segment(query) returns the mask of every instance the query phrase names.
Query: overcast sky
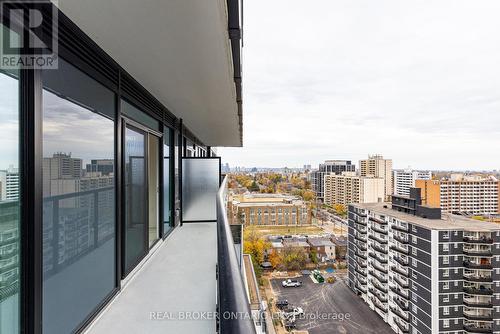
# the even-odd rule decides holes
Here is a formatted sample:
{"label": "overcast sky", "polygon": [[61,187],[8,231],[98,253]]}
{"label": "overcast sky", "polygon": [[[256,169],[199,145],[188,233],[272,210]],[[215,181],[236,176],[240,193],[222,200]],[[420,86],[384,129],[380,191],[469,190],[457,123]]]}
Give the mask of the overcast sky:
{"label": "overcast sky", "polygon": [[244,148],[219,148],[223,161],[235,166],[301,167],[305,164],[315,165],[326,159],[350,159],[356,162],[370,153],[379,153],[393,160],[395,168],[444,169],[467,170],[500,169],[500,19],[500,1],[420,0],[416,1],[386,0],[346,1],[330,0],[253,0],[245,1],[243,65],[244,95]]}

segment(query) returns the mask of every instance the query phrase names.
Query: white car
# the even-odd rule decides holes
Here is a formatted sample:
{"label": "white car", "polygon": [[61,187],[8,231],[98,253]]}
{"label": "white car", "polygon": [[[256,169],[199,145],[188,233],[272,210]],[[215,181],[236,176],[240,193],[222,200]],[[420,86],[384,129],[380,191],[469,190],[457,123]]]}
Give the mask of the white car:
{"label": "white car", "polygon": [[283,287],[300,287],[302,284],[302,282],[297,280],[294,280],[288,279],[282,282],[282,284]]}
{"label": "white car", "polygon": [[294,322],[295,320],[295,318],[299,316],[304,314],[304,312],[302,308],[300,307],[294,307],[283,312],[283,316],[287,319],[293,319]]}

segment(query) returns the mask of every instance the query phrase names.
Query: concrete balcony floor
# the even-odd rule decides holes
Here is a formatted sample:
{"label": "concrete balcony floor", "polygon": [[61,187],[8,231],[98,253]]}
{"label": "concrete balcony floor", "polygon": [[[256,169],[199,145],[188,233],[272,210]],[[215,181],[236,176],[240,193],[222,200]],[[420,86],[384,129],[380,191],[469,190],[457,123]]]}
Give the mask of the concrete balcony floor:
{"label": "concrete balcony floor", "polygon": [[169,237],[158,248],[155,252],[130,279],[122,290],[87,330],[86,334],[118,334],[191,333],[195,334],[214,333],[216,329],[216,322],[214,318],[199,320],[179,320],[179,316],[188,312],[206,312],[213,315],[216,310],[216,276],[217,240],[216,223],[191,223],[175,229]]}

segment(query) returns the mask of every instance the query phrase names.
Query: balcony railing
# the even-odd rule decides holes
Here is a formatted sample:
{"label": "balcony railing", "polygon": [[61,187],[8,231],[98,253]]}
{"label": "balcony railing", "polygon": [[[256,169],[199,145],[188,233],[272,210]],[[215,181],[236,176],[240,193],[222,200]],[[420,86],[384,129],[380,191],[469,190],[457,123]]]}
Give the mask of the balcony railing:
{"label": "balcony railing", "polygon": [[481,289],[470,287],[464,287],[463,290],[466,294],[475,295],[491,295],[493,294],[493,290],[488,288],[479,288]]}
{"label": "balcony railing", "polygon": [[466,236],[462,238],[465,243],[474,244],[491,244],[493,243],[493,239],[489,237],[483,236],[481,236],[477,238],[469,237]]}
{"label": "balcony railing", "polygon": [[491,326],[482,326],[471,324],[467,324],[465,325],[464,326],[464,330],[469,333],[493,333],[492,328]]}
{"label": "balcony railing", "polygon": [[471,275],[464,275],[463,278],[466,281],[470,282],[487,283],[492,283],[492,281],[493,281],[491,276],[487,276]]}
{"label": "balcony railing", "polygon": [[[218,314],[224,316],[219,316],[219,332],[222,334],[235,334],[257,333],[251,317],[250,307],[243,281],[240,271],[238,259],[234,248],[234,244],[227,217],[226,206],[227,175],[223,181],[217,196],[217,238],[218,260]],[[225,316],[226,315],[246,315],[241,317]]]}
{"label": "balcony railing", "polygon": [[479,314],[471,312],[464,312],[466,311],[463,312],[465,319],[472,321],[487,321],[485,322],[493,321],[493,317],[491,313],[487,314]]}
{"label": "balcony railing", "polygon": [[481,301],[472,299],[468,299],[464,298],[463,302],[465,306],[472,308],[486,308],[490,309],[493,308],[493,305],[491,301]]}
{"label": "balcony railing", "polygon": [[402,232],[407,233],[408,231],[408,227],[402,227],[397,225],[393,225],[392,228],[392,229]]}
{"label": "balcony railing", "polygon": [[471,269],[484,269],[486,270],[493,269],[493,268],[492,264],[488,263],[476,263],[469,261],[464,261],[463,263],[464,267]]}
{"label": "balcony railing", "polygon": [[464,249],[463,252],[465,255],[473,257],[491,257],[492,255],[492,254],[491,250],[482,250],[468,249]]}

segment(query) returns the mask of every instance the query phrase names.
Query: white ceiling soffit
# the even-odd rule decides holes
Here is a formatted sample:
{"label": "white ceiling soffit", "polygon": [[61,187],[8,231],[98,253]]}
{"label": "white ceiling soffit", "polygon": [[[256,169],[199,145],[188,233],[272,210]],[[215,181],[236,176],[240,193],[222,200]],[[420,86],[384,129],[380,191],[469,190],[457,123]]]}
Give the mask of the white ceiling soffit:
{"label": "white ceiling soffit", "polygon": [[226,0],[58,0],[56,3],[61,10],[140,83],[148,90],[176,116],[183,119],[185,125],[204,143],[211,146],[241,146],[231,50],[227,27]]}

